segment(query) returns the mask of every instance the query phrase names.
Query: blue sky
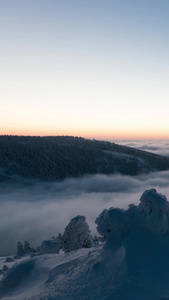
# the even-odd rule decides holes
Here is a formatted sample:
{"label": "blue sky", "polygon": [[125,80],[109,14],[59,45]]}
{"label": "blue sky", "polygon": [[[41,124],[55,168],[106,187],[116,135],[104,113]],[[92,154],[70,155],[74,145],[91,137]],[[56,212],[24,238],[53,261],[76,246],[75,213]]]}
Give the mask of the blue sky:
{"label": "blue sky", "polygon": [[169,21],[168,17],[169,5],[168,0],[141,1],[135,0],[102,1],[98,0],[82,1],[20,0],[0,0],[0,34],[1,38],[0,57],[0,77],[1,87],[0,92],[1,106],[0,115],[1,121],[0,134],[10,134],[49,135],[66,134],[97,138],[167,138],[169,134],[169,124],[168,120],[169,102],[168,76],[169,68]]}

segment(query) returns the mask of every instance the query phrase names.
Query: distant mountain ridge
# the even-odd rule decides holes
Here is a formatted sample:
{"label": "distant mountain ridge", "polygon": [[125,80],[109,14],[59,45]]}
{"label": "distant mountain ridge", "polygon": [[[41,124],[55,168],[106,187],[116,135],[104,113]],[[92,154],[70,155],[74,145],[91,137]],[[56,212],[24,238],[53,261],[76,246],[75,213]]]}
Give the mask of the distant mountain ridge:
{"label": "distant mountain ridge", "polygon": [[33,136],[0,136],[0,181],[13,178],[14,179],[19,177],[29,179],[38,179],[44,181],[50,181],[61,180],[66,178],[83,176],[89,174],[108,174],[119,173],[125,175],[137,175],[141,173],[147,173],[153,171],[160,171],[169,169],[169,158],[144,151],[125,146],[123,146],[105,141],[91,140],[78,137],[66,136],[49,136],[45,137]]}

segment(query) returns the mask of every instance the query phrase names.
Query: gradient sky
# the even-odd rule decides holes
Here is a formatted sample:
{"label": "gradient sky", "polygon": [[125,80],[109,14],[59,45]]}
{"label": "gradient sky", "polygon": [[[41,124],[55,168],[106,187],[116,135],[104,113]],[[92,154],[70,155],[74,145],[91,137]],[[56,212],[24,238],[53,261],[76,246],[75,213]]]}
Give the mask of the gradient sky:
{"label": "gradient sky", "polygon": [[0,134],[45,135],[74,135],[92,138],[169,138],[169,86],[168,82],[169,68],[169,0],[45,0],[0,0],[0,125]]}

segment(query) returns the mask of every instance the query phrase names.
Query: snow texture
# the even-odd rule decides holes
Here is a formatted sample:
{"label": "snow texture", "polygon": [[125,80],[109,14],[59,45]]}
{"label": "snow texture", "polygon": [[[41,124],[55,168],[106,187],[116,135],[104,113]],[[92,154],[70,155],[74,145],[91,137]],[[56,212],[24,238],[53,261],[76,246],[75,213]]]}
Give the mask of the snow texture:
{"label": "snow texture", "polygon": [[145,218],[146,225],[148,226],[150,230],[159,235],[167,235],[169,232],[169,204],[166,197],[157,192],[154,188],[150,190],[146,190],[141,197],[140,202],[139,209],[142,214],[144,214]]}
{"label": "snow texture", "polygon": [[96,218],[97,230],[99,234],[105,237],[106,237],[107,243],[105,244],[112,244],[109,246],[114,247],[118,247],[121,245],[122,241],[128,234],[131,229],[131,223],[129,219],[128,219],[126,215],[126,211],[116,208],[109,208],[111,209],[106,209]]}
{"label": "snow texture", "polygon": [[[169,231],[168,227],[169,217],[169,203],[166,197],[158,193],[155,189],[151,189],[144,192],[140,199],[140,204],[137,206],[131,204],[127,210],[115,208],[106,209],[97,217],[96,222],[98,231],[107,241],[97,246],[93,246],[93,242],[90,236],[90,232],[84,216],[78,216],[72,219],[66,228],[63,237],[66,253],[60,251],[60,254],[45,254],[32,257],[30,255],[19,257],[21,259],[0,257],[0,299],[7,300],[99,300],[165,300],[169,299]],[[49,242],[57,240],[57,239],[47,240],[48,250],[53,247]]]}
{"label": "snow texture", "polygon": [[61,244],[60,240],[56,238],[57,239],[52,239],[44,240],[41,245],[40,249],[40,253],[43,254],[58,253],[59,253],[59,252],[61,248]]}
{"label": "snow texture", "polygon": [[74,218],[72,218],[70,222],[67,227],[66,227],[63,235],[64,247],[65,252],[70,252],[68,251],[76,250],[82,248],[89,248],[93,246],[93,241],[91,236],[90,233],[89,227],[84,216],[79,216],[79,215]]}

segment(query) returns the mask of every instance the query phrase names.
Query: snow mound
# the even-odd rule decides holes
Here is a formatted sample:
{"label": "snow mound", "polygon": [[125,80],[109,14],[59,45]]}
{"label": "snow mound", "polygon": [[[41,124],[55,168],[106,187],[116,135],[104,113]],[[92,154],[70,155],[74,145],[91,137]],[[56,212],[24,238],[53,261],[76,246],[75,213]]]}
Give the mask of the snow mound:
{"label": "snow mound", "polygon": [[99,234],[105,237],[106,237],[107,243],[110,247],[109,243],[113,247],[119,247],[121,244],[123,239],[127,236],[131,229],[131,221],[127,218],[126,211],[116,208],[109,208],[111,209],[106,209],[97,217],[95,222],[97,225],[97,230]]}
{"label": "snow mound", "polygon": [[169,202],[168,202],[166,197],[157,192],[154,188],[150,190],[146,190],[143,194],[140,199],[141,202],[139,206],[139,210],[145,217],[145,221],[150,230],[159,235],[167,235],[169,232]]}
{"label": "snow mound", "polygon": [[[0,299],[7,300],[92,300],[164,300],[169,299],[169,204],[166,197],[160,194],[155,189],[151,189],[144,192],[140,199],[140,204],[137,206],[131,204],[127,210],[115,208],[106,209],[96,218],[97,230],[106,239],[105,243],[94,247],[89,228],[85,220],[85,216],[77,216],[71,220],[66,228],[63,236],[65,251],[58,254],[48,254],[38,255],[33,257],[27,256],[24,261],[19,262],[22,258],[17,261],[4,258],[0,260],[2,272],[5,272],[0,283]],[[49,248],[46,252],[50,251],[50,244],[51,240],[44,241],[45,247]],[[5,262],[6,272],[2,268]],[[13,265],[11,269],[10,264]]]}

